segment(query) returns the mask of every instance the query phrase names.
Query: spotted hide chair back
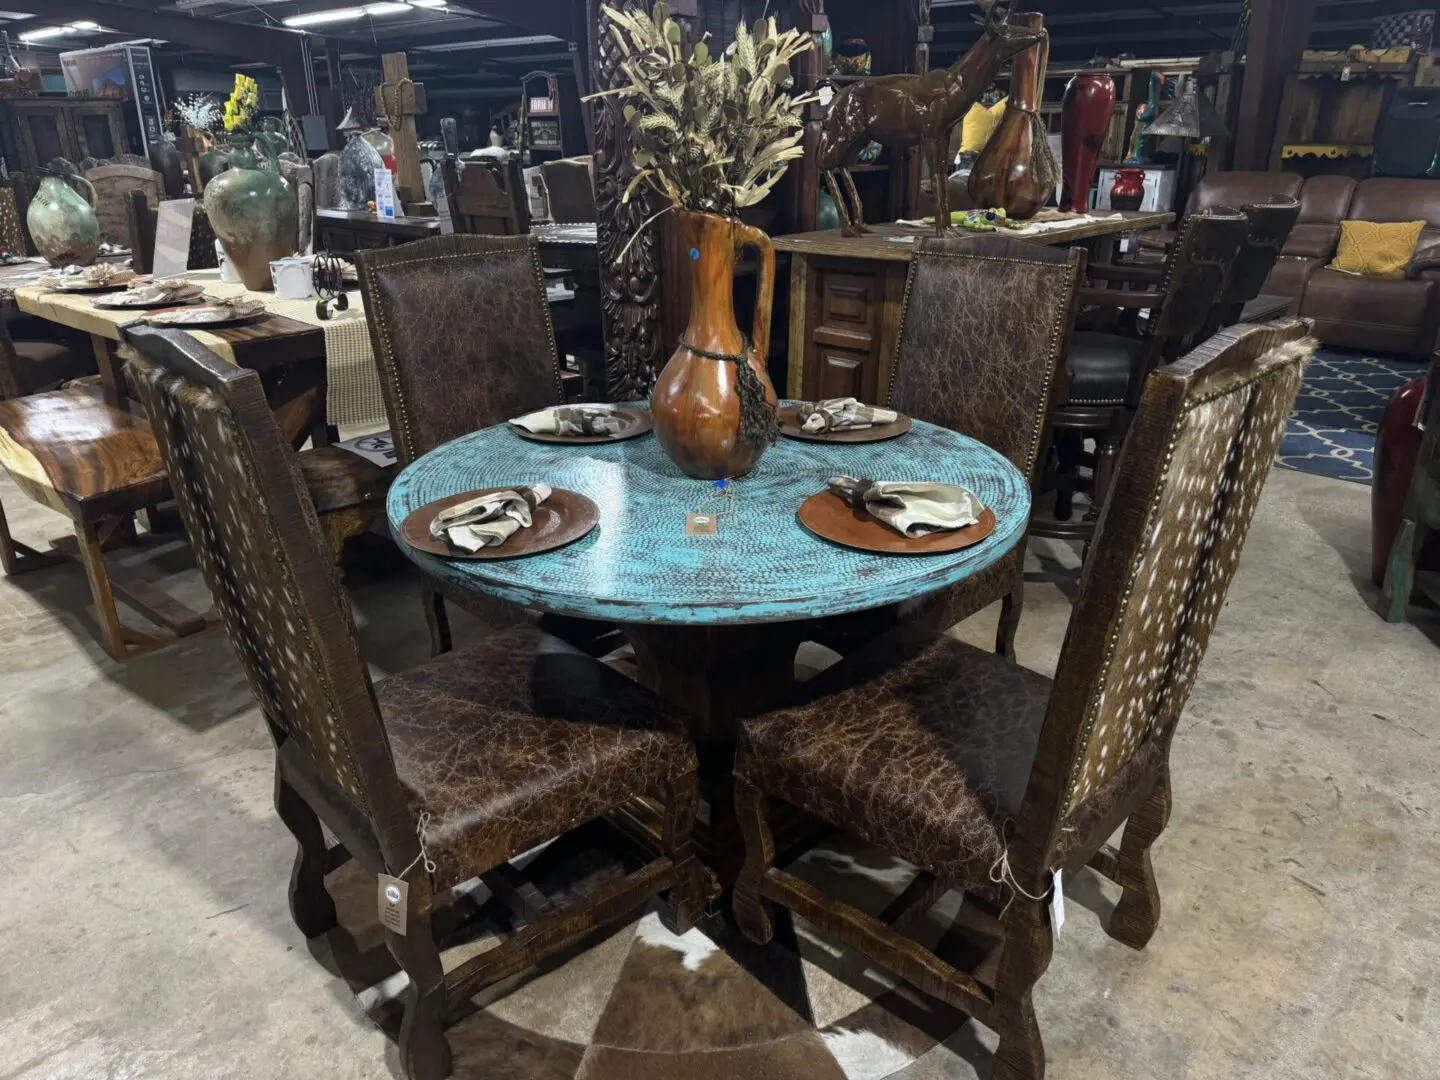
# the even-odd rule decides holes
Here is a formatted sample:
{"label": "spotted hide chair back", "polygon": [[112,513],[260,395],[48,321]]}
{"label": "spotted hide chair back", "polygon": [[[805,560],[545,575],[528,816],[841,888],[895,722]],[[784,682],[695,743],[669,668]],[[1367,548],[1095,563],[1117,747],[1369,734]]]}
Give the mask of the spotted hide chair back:
{"label": "spotted hide chair back", "polygon": [[384,849],[387,828],[398,844],[415,839],[350,613],[304,483],[255,372],[229,364],[180,331],[136,328],[127,335],[139,355],[129,362],[135,386],[149,416],[196,557],[255,696],[276,739],[279,753],[317,783],[323,798],[365,821]]}
{"label": "spotted hide chair back", "polygon": [[1188,697],[1226,593],[1314,343],[1301,320],[1286,320],[1258,327],[1229,329],[1151,376],[1127,443],[1067,632],[1022,815],[1022,828],[1032,841],[1049,833],[1053,845],[1066,818],[1136,761],[1163,760],[1176,722]]}
{"label": "spotted hide chair back", "polygon": [[1051,248],[989,234],[968,237],[923,239],[909,268],[899,342],[892,368],[890,406],[906,414],[969,435],[1005,455],[1027,478],[1035,475],[1045,424],[1073,321],[1075,296],[1086,257],[1080,249]]}
{"label": "spotted hide chair back", "polygon": [[402,466],[431,449],[460,436],[534,410],[563,402],[560,369],[542,266],[533,236],[452,235],[426,239],[390,248],[362,251],[357,257],[361,289],[397,455]]}

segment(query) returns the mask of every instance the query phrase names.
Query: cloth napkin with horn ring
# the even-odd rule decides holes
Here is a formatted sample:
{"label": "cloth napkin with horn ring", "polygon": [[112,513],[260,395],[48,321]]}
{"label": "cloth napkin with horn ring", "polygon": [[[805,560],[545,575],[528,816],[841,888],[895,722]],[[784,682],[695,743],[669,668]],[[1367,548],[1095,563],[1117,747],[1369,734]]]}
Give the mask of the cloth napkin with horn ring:
{"label": "cloth napkin with horn ring", "polygon": [[617,434],[623,425],[620,416],[613,407],[602,404],[577,404],[542,409],[511,420],[510,423],[534,434],[548,434],[580,436]]}
{"label": "cloth napkin with horn ring", "polygon": [[896,411],[863,404],[853,397],[822,400],[801,406],[797,414],[804,432],[816,434],[840,430],[854,430],[892,423],[899,417]]}
{"label": "cloth napkin with horn ring", "polygon": [[535,484],[491,493],[461,502],[440,512],[430,524],[431,537],[447,540],[454,547],[470,552],[504,544],[515,532],[532,524],[532,511],[550,497],[553,489],[543,484]]}
{"label": "cloth napkin with horn ring", "polygon": [[972,492],[960,486],[927,482],[886,482],[838,475],[828,481],[828,490],[854,509],[863,510],[882,523],[907,537],[920,538],[934,532],[954,530],[978,523],[985,506]]}

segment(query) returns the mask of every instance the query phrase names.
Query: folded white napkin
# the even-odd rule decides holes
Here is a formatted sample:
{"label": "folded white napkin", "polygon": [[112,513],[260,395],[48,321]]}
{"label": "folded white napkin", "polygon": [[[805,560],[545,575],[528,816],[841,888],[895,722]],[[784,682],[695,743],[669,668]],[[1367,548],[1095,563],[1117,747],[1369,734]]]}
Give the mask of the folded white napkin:
{"label": "folded white napkin", "polygon": [[803,432],[816,434],[836,430],[851,430],[867,428],[875,424],[886,424],[894,422],[898,417],[897,411],[862,404],[854,397],[827,399],[800,406],[798,414]]}
{"label": "folded white napkin", "polygon": [[430,532],[433,538],[443,538],[456,547],[469,552],[503,544],[517,531],[532,524],[532,510],[548,499],[553,490],[543,483],[496,492],[459,503],[439,513],[431,523]]}
{"label": "folded white napkin", "polygon": [[608,435],[618,433],[622,425],[620,416],[612,406],[603,404],[576,404],[542,409],[508,421],[534,434],[583,435]]}
{"label": "folded white napkin", "polygon": [[837,476],[829,480],[828,489],[852,507],[864,510],[877,520],[907,537],[919,538],[937,531],[950,531],[978,523],[984,506],[971,491],[956,485],[922,482],[878,482],[846,476]]}

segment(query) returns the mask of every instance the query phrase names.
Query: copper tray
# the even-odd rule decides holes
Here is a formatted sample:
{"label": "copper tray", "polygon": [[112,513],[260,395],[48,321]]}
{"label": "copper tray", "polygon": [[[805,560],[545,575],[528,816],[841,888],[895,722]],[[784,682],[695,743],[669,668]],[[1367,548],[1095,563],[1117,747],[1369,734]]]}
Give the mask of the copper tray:
{"label": "copper tray", "polygon": [[946,553],[972,546],[990,536],[998,525],[995,514],[986,506],[977,523],[960,529],[936,532],[920,538],[907,538],[863,511],[854,510],[839,497],[827,490],[819,492],[805,500],[797,512],[798,519],[805,528],[822,538],[844,546],[877,553],[915,555]]}
{"label": "copper tray", "polygon": [[203,291],[197,288],[196,294],[190,296],[155,298],[125,302],[125,296],[107,296],[91,301],[94,307],[105,310],[129,310],[138,311],[199,305],[205,302]]}
{"label": "copper tray", "polygon": [[429,532],[430,524],[440,512],[470,498],[511,489],[514,485],[468,491],[431,502],[413,511],[401,525],[401,535],[405,542],[415,549],[447,558],[475,560],[492,560],[528,556],[556,549],[580,539],[591,531],[598,523],[598,510],[593,502],[581,494],[564,489],[553,489],[550,497],[532,512],[532,526],[517,531],[503,545],[481,549],[472,553],[455,548],[444,539],[432,537]]}
{"label": "copper tray", "polygon": [[653,430],[653,418],[648,410],[627,406],[617,406],[613,409],[622,421],[622,430],[612,435],[569,435],[532,433],[513,424],[506,424],[517,436],[532,441],[556,444],[594,444],[618,442],[637,437]]}
{"label": "copper tray", "polygon": [[799,440],[829,443],[866,443],[882,441],[903,435],[911,429],[912,422],[910,417],[900,414],[895,421],[887,424],[876,424],[868,428],[852,429],[820,433],[803,432],[798,421],[799,406],[786,406],[779,409],[779,415],[782,435]]}

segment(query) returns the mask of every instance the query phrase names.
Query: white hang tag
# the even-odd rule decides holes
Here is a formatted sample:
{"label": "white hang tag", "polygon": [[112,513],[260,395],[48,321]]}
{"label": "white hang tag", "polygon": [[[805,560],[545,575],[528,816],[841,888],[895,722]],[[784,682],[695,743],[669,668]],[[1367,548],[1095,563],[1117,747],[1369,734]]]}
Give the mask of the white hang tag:
{"label": "white hang tag", "polygon": [[689,513],[686,518],[685,531],[686,536],[715,536],[718,532],[718,516],[714,514],[698,513]]}
{"label": "white hang tag", "polygon": [[379,917],[384,928],[398,935],[405,936],[407,932],[408,883],[402,879],[383,874],[377,876]]}
{"label": "white hang tag", "polygon": [[1053,873],[1050,903],[1050,910],[1053,932],[1058,936],[1065,920],[1065,913],[1064,896],[1062,886],[1062,872],[1058,869]]}

